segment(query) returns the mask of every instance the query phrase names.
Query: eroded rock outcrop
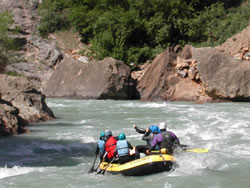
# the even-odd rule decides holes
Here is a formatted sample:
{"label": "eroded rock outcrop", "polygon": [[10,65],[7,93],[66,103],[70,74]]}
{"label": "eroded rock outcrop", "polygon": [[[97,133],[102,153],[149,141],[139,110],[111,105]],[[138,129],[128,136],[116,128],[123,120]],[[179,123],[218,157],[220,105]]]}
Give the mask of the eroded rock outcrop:
{"label": "eroded rock outcrop", "polygon": [[235,58],[216,49],[212,48],[192,48],[192,57],[198,61],[197,69],[199,73],[201,80],[207,94],[214,99],[220,99],[234,101],[250,101],[250,63],[247,61],[233,59]]}
{"label": "eroded rock outcrop", "polygon": [[14,107],[18,109],[19,111],[18,115],[28,123],[42,121],[49,120],[54,118],[54,115],[50,108],[46,105],[45,100],[45,95],[42,94],[31,81],[26,78],[22,77],[16,77],[0,74],[0,87],[1,99],[8,102]]}
{"label": "eroded rock outcrop", "polygon": [[71,58],[65,58],[57,67],[50,79],[47,85],[43,90],[46,96],[53,97],[64,97],[86,99],[131,99],[138,98],[136,91],[135,84],[134,80],[130,76],[131,71],[129,67],[122,62],[111,58],[106,58],[100,61],[93,61],[89,63],[84,63],[75,60]]}
{"label": "eroded rock outcrop", "polygon": [[26,132],[28,131],[23,127],[26,125],[27,125],[27,121],[23,120],[19,115],[19,111],[17,108],[13,107],[11,103],[1,99],[0,97],[0,135],[3,136],[8,136]]}
{"label": "eroded rock outcrop", "polygon": [[156,57],[143,76],[138,82],[137,88],[140,93],[143,100],[173,100],[188,101],[203,102],[220,101],[224,100],[229,101],[250,101],[250,63],[247,61],[237,60],[232,56],[225,53],[220,50],[213,48],[196,48],[188,45],[180,52],[178,52],[173,49],[168,49],[164,52]]}
{"label": "eroded rock outcrop", "polygon": [[17,52],[12,52],[12,54],[8,54],[8,58],[9,62],[2,71],[8,73],[8,72],[15,73],[30,78],[37,80],[39,82],[36,84],[45,85],[55,67],[63,58],[63,54],[59,48],[57,47],[55,43],[36,35],[39,22],[38,7],[42,0],[28,0],[30,1],[22,0],[17,1],[15,0],[0,0],[0,13],[7,10],[13,17],[14,23],[10,27],[10,29],[15,30],[16,28],[19,32],[11,35],[18,45],[19,51]]}
{"label": "eroded rock outcrop", "polygon": [[176,70],[177,62],[177,58],[190,59],[192,54],[190,52],[190,46],[188,46],[181,52],[178,50],[169,48],[154,59],[152,63],[147,69],[140,81],[138,83],[137,88],[141,95],[141,100],[172,100],[189,101],[193,101],[197,100],[202,96],[201,91],[201,86],[199,82],[194,81],[188,77],[184,76],[185,77],[179,77]]}

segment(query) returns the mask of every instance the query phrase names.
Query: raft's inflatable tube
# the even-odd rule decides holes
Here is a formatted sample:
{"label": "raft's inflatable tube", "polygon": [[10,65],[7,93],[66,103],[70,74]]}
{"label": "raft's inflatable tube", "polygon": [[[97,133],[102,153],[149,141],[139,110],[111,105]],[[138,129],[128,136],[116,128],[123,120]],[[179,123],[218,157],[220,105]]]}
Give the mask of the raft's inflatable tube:
{"label": "raft's inflatable tube", "polygon": [[165,154],[161,154],[163,155],[151,155],[122,164],[117,163],[119,164],[114,163],[110,164],[107,168],[107,165],[110,163],[104,162],[103,161],[100,165],[100,170],[107,170],[105,171],[113,174],[117,174],[121,173],[122,175],[129,176],[141,176],[149,174],[157,173],[171,170],[172,168],[175,164],[175,160],[173,156]]}

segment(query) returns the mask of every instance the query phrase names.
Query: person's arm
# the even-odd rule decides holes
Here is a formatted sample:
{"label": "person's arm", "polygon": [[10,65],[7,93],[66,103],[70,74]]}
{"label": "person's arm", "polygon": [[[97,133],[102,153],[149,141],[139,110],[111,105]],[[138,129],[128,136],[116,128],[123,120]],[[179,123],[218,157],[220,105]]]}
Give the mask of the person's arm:
{"label": "person's arm", "polygon": [[147,141],[151,141],[152,139],[151,134],[150,136],[151,130],[150,132],[149,128],[147,128],[145,133],[144,134],[142,138],[142,140]]}
{"label": "person's arm", "polygon": [[151,141],[152,140],[152,136],[149,134],[147,134],[145,133],[142,138],[142,140],[147,141]]}
{"label": "person's arm", "polygon": [[171,138],[172,143],[175,145],[180,145],[180,142],[178,137],[172,132],[170,132]]}
{"label": "person's arm", "polygon": [[130,142],[127,141],[127,142],[129,149],[133,149],[133,147],[130,143]]}
{"label": "person's arm", "polygon": [[135,128],[136,132],[140,134],[143,134],[147,131],[143,128],[139,127],[134,124],[133,127]]}

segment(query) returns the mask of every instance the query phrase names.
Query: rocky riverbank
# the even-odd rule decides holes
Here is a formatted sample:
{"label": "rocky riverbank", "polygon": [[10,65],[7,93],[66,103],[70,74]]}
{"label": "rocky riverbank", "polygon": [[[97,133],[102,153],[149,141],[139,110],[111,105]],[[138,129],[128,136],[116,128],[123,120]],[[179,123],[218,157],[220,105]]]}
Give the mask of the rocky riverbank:
{"label": "rocky riverbank", "polygon": [[11,135],[26,132],[25,126],[29,123],[54,119],[54,115],[50,108],[46,104],[45,99],[45,95],[43,95],[32,81],[26,78],[22,77],[17,77],[9,76],[4,74],[0,74],[0,135]]}
{"label": "rocky riverbank", "polygon": [[[25,0],[16,1],[12,0],[7,1],[0,0],[0,12],[7,10],[13,15],[14,23],[11,28],[18,28],[22,31],[12,36],[18,40],[22,41],[21,50],[12,55],[8,55],[5,57],[0,57],[0,61],[8,61],[4,67],[0,67],[0,71],[5,74],[0,74],[0,135],[11,135],[26,132],[25,125],[32,122],[44,121],[55,118],[53,113],[50,108],[46,105],[45,97],[62,97],[84,99],[117,99],[121,100],[134,99],[140,99],[146,101],[191,101],[199,103],[218,101],[250,101],[250,37],[250,27],[230,39],[223,44],[215,48],[196,48],[188,45],[183,48],[179,46],[167,49],[156,57],[152,62],[131,68],[123,62],[110,58],[106,58],[100,61],[92,60],[80,53],[81,44],[77,38],[75,48],[69,45],[67,38],[59,38],[53,35],[46,39],[42,38],[36,34],[39,21],[38,11],[37,10],[40,0],[25,1]],[[7,76],[7,74],[13,71],[20,76]]]}

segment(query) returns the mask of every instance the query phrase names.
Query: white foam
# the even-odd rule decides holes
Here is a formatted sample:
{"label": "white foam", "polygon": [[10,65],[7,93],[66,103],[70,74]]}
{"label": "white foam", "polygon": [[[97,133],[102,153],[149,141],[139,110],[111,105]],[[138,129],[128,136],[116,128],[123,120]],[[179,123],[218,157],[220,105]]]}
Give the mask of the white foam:
{"label": "white foam", "polygon": [[179,167],[175,170],[173,174],[171,174],[171,176],[175,176],[192,175],[198,175],[203,172],[199,171],[207,167],[206,160],[206,156],[205,154],[201,155],[198,156],[191,152],[186,153],[188,152],[181,154],[180,156],[176,156],[176,161],[178,161],[178,163]]}
{"label": "white foam", "polygon": [[139,107],[146,108],[160,108],[168,106],[167,105],[167,103],[145,103],[147,104],[143,104],[139,105]]}
{"label": "white foam", "polygon": [[50,102],[46,103],[48,104],[48,106],[53,108],[54,107],[66,107],[66,105],[62,104],[54,103]]}
{"label": "white foam", "polygon": [[82,143],[89,143],[96,142],[95,138],[93,137],[85,137],[83,138],[82,139]]}
{"label": "white foam", "polygon": [[168,104],[163,102],[162,103],[150,102],[145,103],[141,102],[137,103],[129,102],[131,103],[122,104],[117,106],[123,107],[127,107],[132,108],[136,107],[141,108],[160,108],[168,106]]}
{"label": "white foam", "polygon": [[37,171],[41,172],[43,171],[42,168],[37,168],[23,167],[15,166],[11,168],[8,168],[6,165],[4,168],[0,168],[0,179],[7,178],[7,177],[11,177],[25,174],[28,174],[32,172]]}
{"label": "white foam", "polygon": [[74,124],[84,124],[88,121],[84,120],[80,120],[82,121],[72,122],[70,123]]}
{"label": "white foam", "polygon": [[164,188],[172,188],[172,185],[170,183],[166,182],[164,186]]}

